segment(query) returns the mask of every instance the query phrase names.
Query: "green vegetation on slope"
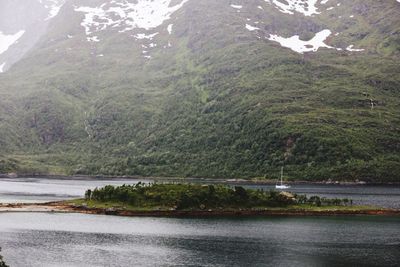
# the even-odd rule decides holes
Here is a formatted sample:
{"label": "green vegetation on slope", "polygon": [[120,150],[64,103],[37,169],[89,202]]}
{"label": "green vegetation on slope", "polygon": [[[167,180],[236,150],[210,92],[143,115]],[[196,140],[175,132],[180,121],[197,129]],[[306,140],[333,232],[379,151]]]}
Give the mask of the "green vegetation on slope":
{"label": "green vegetation on slope", "polygon": [[[192,1],[176,20],[172,36],[162,31],[153,42],[165,43],[170,40],[173,45],[167,50],[154,50],[150,61],[141,58],[141,46],[126,35],[102,36],[102,41],[95,44],[84,43],[62,56],[53,51],[62,51],[74,45],[73,40],[65,40],[65,33],[55,30],[65,28],[55,24],[53,30],[41,46],[0,78],[0,152],[5,160],[0,165],[0,172],[19,172],[106,175],[123,175],[244,178],[257,177],[276,178],[282,165],[289,180],[362,180],[372,182],[400,182],[400,97],[399,30],[398,10],[390,3],[379,1],[349,1],[331,11],[311,18],[287,16],[272,8],[261,11],[254,5],[253,13],[242,13],[265,23],[265,29],[290,36],[296,33],[306,40],[318,31],[329,27],[334,32],[341,32],[332,41],[335,46],[353,44],[367,50],[359,53],[321,49],[316,53],[301,55],[268,40],[260,40],[244,28],[246,18],[230,11],[228,1],[207,1]],[[71,32],[84,34],[78,22]],[[93,51],[105,57],[92,56]],[[339,15],[350,19],[338,20]],[[203,19],[206,13],[211,19]]]}

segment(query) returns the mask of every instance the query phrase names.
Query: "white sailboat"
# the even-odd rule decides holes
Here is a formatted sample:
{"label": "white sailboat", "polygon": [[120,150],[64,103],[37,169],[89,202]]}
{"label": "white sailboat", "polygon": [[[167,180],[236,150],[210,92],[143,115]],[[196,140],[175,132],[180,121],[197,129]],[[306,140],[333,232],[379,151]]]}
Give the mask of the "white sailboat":
{"label": "white sailboat", "polygon": [[288,185],[283,184],[283,167],[281,167],[281,173],[280,180],[280,184],[276,184],[275,188],[278,189],[287,189],[291,187]]}

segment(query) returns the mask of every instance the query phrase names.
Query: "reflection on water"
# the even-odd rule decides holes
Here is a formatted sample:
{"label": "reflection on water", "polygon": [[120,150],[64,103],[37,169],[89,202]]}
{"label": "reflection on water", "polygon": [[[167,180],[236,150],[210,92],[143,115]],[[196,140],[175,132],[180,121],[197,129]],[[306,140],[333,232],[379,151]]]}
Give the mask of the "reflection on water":
{"label": "reflection on water", "polygon": [[182,219],[160,218],[132,218],[71,214],[6,213],[0,215],[0,244],[4,249],[3,254],[12,266],[169,266],[173,265],[190,266],[341,266],[400,266],[400,217],[334,217],[324,218],[320,217],[306,218],[279,217],[260,219]]}

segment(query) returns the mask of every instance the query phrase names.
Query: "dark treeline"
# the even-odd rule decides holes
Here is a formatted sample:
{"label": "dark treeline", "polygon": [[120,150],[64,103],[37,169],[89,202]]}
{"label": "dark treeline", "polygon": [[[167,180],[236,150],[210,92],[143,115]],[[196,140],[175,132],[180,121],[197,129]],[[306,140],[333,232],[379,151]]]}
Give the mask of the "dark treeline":
{"label": "dark treeline", "polygon": [[308,197],[304,195],[300,195],[283,192],[245,189],[239,186],[233,188],[223,185],[174,184],[145,184],[139,183],[135,185],[125,185],[116,187],[108,185],[103,188],[93,190],[87,190],[85,196],[86,200],[93,200],[103,202],[122,202],[137,207],[172,207],[176,209],[232,208],[241,207],[245,208],[256,207],[280,207],[298,204],[305,204],[319,206],[336,206],[352,204],[352,201],[345,199],[331,199],[321,198],[317,196]]}

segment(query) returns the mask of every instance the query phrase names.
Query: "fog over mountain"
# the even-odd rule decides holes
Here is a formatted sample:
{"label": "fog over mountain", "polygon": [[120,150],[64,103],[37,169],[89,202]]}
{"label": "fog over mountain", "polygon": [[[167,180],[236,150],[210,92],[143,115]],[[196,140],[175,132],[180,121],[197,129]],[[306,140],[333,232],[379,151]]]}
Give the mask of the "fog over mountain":
{"label": "fog over mountain", "polygon": [[392,181],[400,180],[400,49],[400,1],[396,0],[217,0],[0,0],[0,172],[108,175],[140,175],[218,177],[274,177],[284,165],[290,179]]}

